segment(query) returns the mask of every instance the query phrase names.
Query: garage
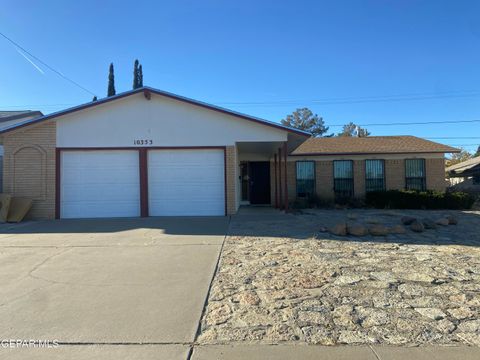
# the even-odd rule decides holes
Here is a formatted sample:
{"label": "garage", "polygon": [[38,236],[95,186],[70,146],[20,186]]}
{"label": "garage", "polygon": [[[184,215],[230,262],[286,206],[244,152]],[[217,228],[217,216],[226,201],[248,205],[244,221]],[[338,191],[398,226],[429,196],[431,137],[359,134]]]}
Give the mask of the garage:
{"label": "garage", "polygon": [[149,216],[225,216],[225,182],[224,149],[187,149],[183,150],[148,150],[148,182]]}
{"label": "garage", "polygon": [[108,217],[134,217],[140,215],[140,193],[139,156],[137,150],[115,150],[87,151],[61,151],[61,173],[60,178],[61,187],[60,214],[61,218],[85,218]]}

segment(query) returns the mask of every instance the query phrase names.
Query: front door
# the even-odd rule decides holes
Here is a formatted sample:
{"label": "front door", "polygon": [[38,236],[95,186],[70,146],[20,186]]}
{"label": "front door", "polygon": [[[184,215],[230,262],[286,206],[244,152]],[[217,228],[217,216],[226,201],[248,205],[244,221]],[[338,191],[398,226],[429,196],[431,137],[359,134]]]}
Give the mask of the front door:
{"label": "front door", "polygon": [[270,162],[249,162],[249,166],[250,194],[249,192],[250,198],[250,204],[270,204]]}

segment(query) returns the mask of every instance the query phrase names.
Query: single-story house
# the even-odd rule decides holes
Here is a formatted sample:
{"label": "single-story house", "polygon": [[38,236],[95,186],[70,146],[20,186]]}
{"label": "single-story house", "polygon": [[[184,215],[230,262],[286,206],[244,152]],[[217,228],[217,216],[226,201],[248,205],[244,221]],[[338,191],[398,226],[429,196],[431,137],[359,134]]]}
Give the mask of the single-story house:
{"label": "single-story house", "polygon": [[35,200],[29,217],[38,218],[63,218],[165,216],[209,216],[234,214],[241,204],[267,204],[287,209],[289,200],[316,194],[322,197],[347,196],[361,197],[369,190],[410,188],[445,190],[444,153],[458,151],[451,147],[410,136],[354,138],[312,138],[309,133],[152,88],[144,87],[65,110],[0,127],[0,145],[4,147],[3,192]]}
{"label": "single-story house", "polygon": [[446,168],[447,177],[449,182],[456,189],[461,190],[465,190],[476,191],[480,192],[480,156],[478,156],[453,165]]}

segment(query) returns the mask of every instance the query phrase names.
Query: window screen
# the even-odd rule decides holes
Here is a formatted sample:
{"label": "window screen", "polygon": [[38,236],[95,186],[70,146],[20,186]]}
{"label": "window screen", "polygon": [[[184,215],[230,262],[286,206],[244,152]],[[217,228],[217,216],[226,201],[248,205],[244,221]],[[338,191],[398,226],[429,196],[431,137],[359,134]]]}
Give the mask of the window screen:
{"label": "window screen", "polygon": [[334,161],[334,191],[336,197],[353,197],[353,162],[349,160],[340,160],[338,161]]}
{"label": "window screen", "polygon": [[406,189],[413,190],[417,190],[424,191],[426,187],[425,170],[425,159],[406,159],[405,162]]}
{"label": "window screen", "polygon": [[315,190],[315,166],[313,161],[297,161],[296,164],[296,185],[297,197],[306,197],[314,194]]}
{"label": "window screen", "polygon": [[384,160],[366,160],[365,162],[366,188],[366,192],[377,191],[381,191],[385,190],[384,171]]}

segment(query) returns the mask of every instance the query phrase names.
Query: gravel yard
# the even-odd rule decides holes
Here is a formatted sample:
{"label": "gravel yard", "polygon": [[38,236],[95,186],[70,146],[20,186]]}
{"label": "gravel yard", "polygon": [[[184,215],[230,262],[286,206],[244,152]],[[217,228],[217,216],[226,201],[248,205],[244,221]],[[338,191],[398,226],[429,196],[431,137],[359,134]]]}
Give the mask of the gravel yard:
{"label": "gravel yard", "polygon": [[[236,342],[276,343],[291,342],[328,345],[353,344],[417,345],[422,344],[466,344],[480,346],[480,212],[345,210],[311,210],[295,215],[242,213],[232,219],[203,319],[199,343],[218,344]],[[365,224],[400,225],[400,218],[405,215],[434,220],[446,214],[452,214],[459,220],[457,225],[440,226],[417,234],[408,229],[405,234],[389,234],[385,236],[337,236],[323,230],[343,221]]]}

